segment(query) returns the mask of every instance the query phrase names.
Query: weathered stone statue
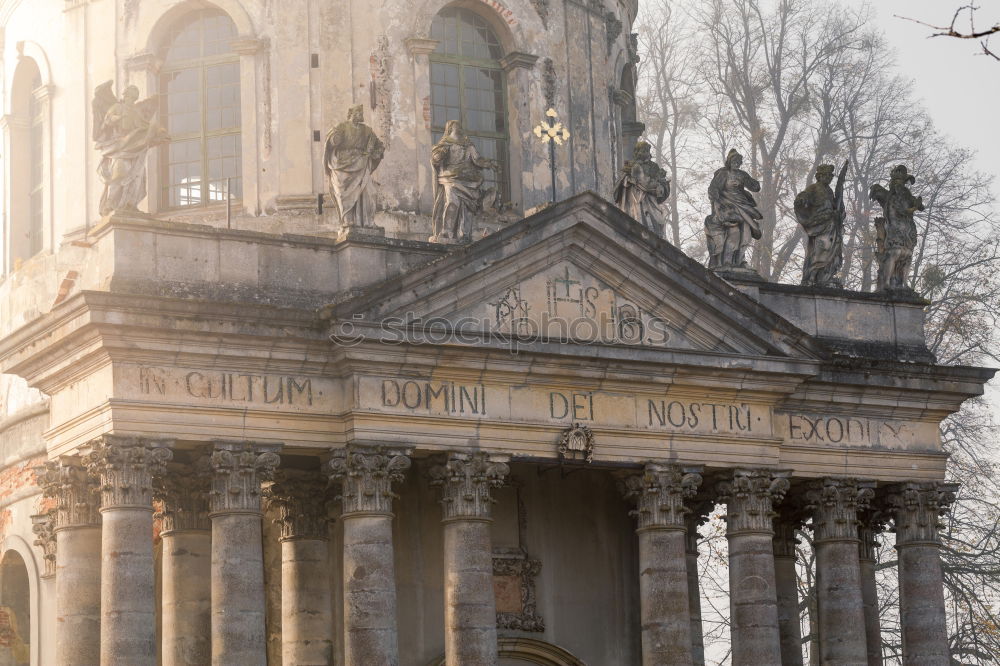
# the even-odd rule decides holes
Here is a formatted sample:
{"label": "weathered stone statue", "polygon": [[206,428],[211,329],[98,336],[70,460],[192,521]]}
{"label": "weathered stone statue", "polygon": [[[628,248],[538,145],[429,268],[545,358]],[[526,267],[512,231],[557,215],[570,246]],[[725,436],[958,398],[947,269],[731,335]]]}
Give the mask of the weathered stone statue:
{"label": "weathered stone statue", "polygon": [[712,214],[706,217],[705,225],[709,255],[709,268],[717,269],[734,268],[746,268],[745,252],[752,240],[760,239],[762,234],[759,221],[762,217],[750,192],[760,192],[761,184],[742,169],[743,156],[733,148],[727,155],[724,167],[716,171],[707,191],[712,205]]}
{"label": "weathered stone statue", "polygon": [[614,190],[614,200],[617,206],[648,228],[662,234],[666,219],[665,213],[660,206],[670,195],[670,183],[666,176],[666,172],[652,159],[650,143],[640,140],[635,147],[632,161],[627,161]]}
{"label": "weathered stone statue", "polygon": [[432,215],[433,235],[429,238],[429,242],[450,243],[471,241],[473,214],[482,210],[484,201],[494,193],[494,188],[485,187],[484,171],[488,169],[497,170],[499,165],[493,160],[481,157],[471,140],[466,136],[459,121],[453,119],[447,123],[442,139],[432,148],[432,164],[434,172],[434,205]]}
{"label": "weathered stone statue", "polygon": [[325,148],[324,163],[331,194],[337,204],[342,228],[351,227],[374,227],[375,203],[372,182],[372,175],[382,161],[384,154],[384,145],[371,128],[364,124],[364,110],[361,104],[348,110],[348,119],[335,126],[328,134]]}
{"label": "weathered stone statue", "polygon": [[816,182],[810,185],[796,197],[794,204],[796,218],[808,237],[802,280],[802,285],[840,288],[842,284],[839,274],[843,263],[843,230],[846,213],[843,197],[844,180],[848,166],[846,161],[839,175],[835,191],[830,187],[834,174],[834,165],[822,164],[816,169]]}
{"label": "weathered stone statue", "polygon": [[870,198],[882,205],[884,217],[876,218],[876,256],[879,262],[877,286],[878,291],[897,290],[908,290],[907,280],[913,252],[917,241],[917,233],[913,213],[924,210],[923,198],[914,196],[907,185],[915,183],[915,177],[908,174],[906,165],[898,165],[891,170],[888,189],[876,184],[870,188]]}
{"label": "weathered stone statue", "polygon": [[149,148],[169,142],[166,130],[155,121],[159,105],[155,96],[139,102],[139,89],[128,85],[119,101],[113,91],[113,81],[108,81],[96,88],[92,104],[93,114],[93,141],[103,157],[98,167],[98,173],[105,187],[100,202],[100,215],[105,216],[124,211],[136,212],[139,203],[147,194],[146,157]]}

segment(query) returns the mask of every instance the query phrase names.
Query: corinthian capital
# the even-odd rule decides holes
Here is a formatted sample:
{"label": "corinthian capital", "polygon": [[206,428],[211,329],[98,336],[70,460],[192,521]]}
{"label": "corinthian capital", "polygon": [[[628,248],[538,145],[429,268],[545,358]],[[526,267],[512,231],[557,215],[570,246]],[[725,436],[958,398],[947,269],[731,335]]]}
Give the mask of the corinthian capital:
{"label": "corinthian capital", "polygon": [[65,457],[58,461],[50,461],[35,469],[36,477],[45,497],[55,499],[54,530],[66,528],[98,525],[100,521],[98,509],[97,485],[77,458]]}
{"label": "corinthian capital", "polygon": [[166,473],[156,481],[154,492],[154,498],[160,501],[163,506],[157,515],[162,521],[162,536],[173,532],[207,530],[211,529],[208,503],[212,477],[212,470],[208,456],[201,456],[190,464],[172,464],[167,466]]}
{"label": "corinthian capital", "polygon": [[773,507],[781,502],[790,486],[786,473],[760,469],[735,469],[732,480],[719,482],[716,487],[719,499],[727,504],[727,526],[729,535],[745,532],[772,533],[773,528],[772,520],[775,515]]}
{"label": "corinthian capital", "polygon": [[328,465],[329,478],[332,482],[340,484],[341,488],[340,498],[344,515],[359,514],[375,514],[392,515],[392,502],[397,496],[392,490],[392,484],[403,480],[404,474],[411,464],[410,458],[402,452],[352,447],[334,451]]}
{"label": "corinthian capital", "polygon": [[815,542],[839,540],[858,541],[859,512],[866,510],[874,498],[874,483],[859,482],[853,479],[828,478],[809,482],[805,496],[808,510],[812,513]]}
{"label": "corinthian capital", "polygon": [[327,495],[328,481],[317,472],[307,472],[288,470],[278,472],[274,483],[265,487],[265,498],[271,508],[275,509],[278,515],[274,522],[280,526],[280,541],[297,539],[328,540],[328,510]]}
{"label": "corinthian capital", "polygon": [[444,520],[463,519],[467,520],[472,519],[487,520],[491,519],[491,508],[494,501],[491,496],[490,489],[502,486],[509,471],[509,466],[502,462],[491,461],[486,454],[481,452],[472,454],[458,453],[451,453],[445,462],[430,468],[431,484],[441,487]]}
{"label": "corinthian capital", "polygon": [[34,544],[43,550],[44,571],[39,577],[44,578],[50,578],[56,575],[56,557],[57,545],[54,527],[54,509],[44,513],[30,516],[32,523],[32,530],[36,537]]}
{"label": "corinthian capital", "polygon": [[212,474],[211,490],[209,494],[209,503],[210,515],[237,513],[259,514],[261,509],[262,482],[272,480],[281,459],[276,452],[280,445],[273,444],[259,444],[251,442],[222,442],[216,441],[210,459]]}
{"label": "corinthian capital", "polygon": [[165,471],[167,462],[172,459],[172,451],[167,447],[171,442],[149,440],[144,438],[113,435],[104,435],[88,443],[88,450],[83,457],[83,463],[93,475],[100,479],[101,510],[116,508],[152,508],[153,477],[162,475]]}
{"label": "corinthian capital", "polygon": [[686,516],[692,511],[687,503],[694,498],[702,481],[701,468],[685,468],[677,465],[649,463],[642,474],[626,477],[624,484],[625,498],[633,500],[636,504],[636,510],[631,513],[638,517],[638,529],[663,528],[681,530],[686,530]]}
{"label": "corinthian capital", "polygon": [[935,482],[914,483],[902,484],[891,491],[886,498],[894,516],[897,546],[919,543],[930,544],[940,544],[940,517],[946,514],[956,498],[958,484]]}

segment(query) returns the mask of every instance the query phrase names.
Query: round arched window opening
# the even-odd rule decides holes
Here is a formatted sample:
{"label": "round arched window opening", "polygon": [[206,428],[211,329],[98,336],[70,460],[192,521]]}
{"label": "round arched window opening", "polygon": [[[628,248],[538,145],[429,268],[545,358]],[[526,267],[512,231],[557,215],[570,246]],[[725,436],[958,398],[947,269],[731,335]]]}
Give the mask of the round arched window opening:
{"label": "round arched window opening", "polygon": [[231,44],[239,36],[236,26],[226,13],[212,9],[202,9],[187,15],[170,31],[162,51],[163,64],[160,79],[162,117],[172,141],[161,149],[161,207],[170,209],[225,203],[227,187],[232,199],[242,199],[242,182],[240,61]]}
{"label": "round arched window opening", "polygon": [[0,656],[0,663],[9,663],[19,666],[30,666],[30,639],[31,633],[30,594],[28,573],[24,561],[19,553],[9,549],[4,555],[0,567],[0,650],[7,653]]}
{"label": "round arched window opening", "polygon": [[509,143],[505,75],[500,61],[504,54],[500,41],[486,19],[470,10],[458,7],[448,7],[439,12],[432,23],[431,37],[440,43],[430,57],[431,101],[431,127],[433,142],[439,141],[449,120],[458,120],[482,156],[495,160],[500,164],[499,173],[486,172],[486,187],[497,187],[501,201],[510,200],[508,147]]}

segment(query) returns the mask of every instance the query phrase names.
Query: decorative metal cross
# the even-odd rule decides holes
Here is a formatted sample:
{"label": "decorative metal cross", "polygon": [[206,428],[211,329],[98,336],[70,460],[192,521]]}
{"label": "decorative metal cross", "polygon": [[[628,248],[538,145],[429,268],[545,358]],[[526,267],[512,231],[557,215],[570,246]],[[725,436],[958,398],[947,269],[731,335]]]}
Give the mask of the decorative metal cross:
{"label": "decorative metal cross", "polygon": [[546,118],[534,128],[534,133],[544,143],[549,143],[549,157],[551,176],[551,200],[554,204],[556,200],[556,176],[555,149],[556,145],[561,145],[570,138],[570,132],[558,119],[558,113],[551,107],[545,114]]}

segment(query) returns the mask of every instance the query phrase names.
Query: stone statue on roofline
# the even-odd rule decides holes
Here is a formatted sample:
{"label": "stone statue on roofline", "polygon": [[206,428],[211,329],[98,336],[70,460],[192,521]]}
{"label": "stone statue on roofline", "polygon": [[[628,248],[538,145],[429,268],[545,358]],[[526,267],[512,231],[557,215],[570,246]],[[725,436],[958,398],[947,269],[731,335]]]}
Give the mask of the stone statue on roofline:
{"label": "stone statue on roofline", "polygon": [[432,236],[427,240],[439,243],[463,243],[472,241],[473,215],[482,211],[484,202],[495,195],[495,188],[487,187],[484,174],[486,170],[499,171],[499,165],[495,160],[481,157],[471,139],[467,137],[459,120],[449,120],[446,125],[442,138],[432,149],[434,201],[432,215]]}
{"label": "stone statue on roofline", "polygon": [[364,110],[362,104],[349,109],[347,120],[336,125],[328,134],[325,148],[324,163],[331,194],[337,205],[342,230],[352,227],[374,228],[375,211],[374,186],[372,180],[373,172],[379,167],[384,155],[384,144],[364,122]]}
{"label": "stone statue on roofline", "polygon": [[917,242],[917,232],[913,214],[925,209],[922,198],[914,196],[908,186],[915,182],[915,177],[909,174],[905,165],[898,165],[891,170],[888,190],[877,183],[870,188],[870,198],[883,207],[883,217],[876,218],[876,257],[878,261],[877,291],[910,291],[907,281],[913,252]]}
{"label": "stone statue on roofline", "polygon": [[100,214],[105,217],[119,212],[138,213],[138,203],[147,196],[146,156],[150,148],[170,142],[166,130],[154,120],[160,107],[156,95],[139,102],[139,91],[136,86],[128,85],[120,99],[115,96],[113,81],[107,81],[96,88],[92,103],[93,117],[93,140],[102,157],[97,169],[104,186],[99,208]]}
{"label": "stone statue on roofline", "polygon": [[801,285],[808,286],[842,288],[840,273],[843,263],[843,231],[846,212],[843,197],[844,181],[848,166],[846,161],[840,171],[835,190],[830,188],[834,175],[835,166],[827,164],[819,165],[815,175],[816,181],[795,197],[794,208],[796,218],[808,237]]}
{"label": "stone statue on roofline", "polygon": [[739,269],[749,272],[746,260],[746,251],[752,241],[760,239],[762,235],[760,223],[762,217],[750,192],[759,192],[761,188],[760,182],[741,169],[744,157],[733,148],[727,155],[724,167],[716,171],[708,189],[708,194],[712,207],[712,212],[705,220],[706,237],[709,254],[709,268],[722,270]]}
{"label": "stone statue on roofline", "polygon": [[651,145],[645,141],[638,141],[634,149],[633,160],[626,162],[614,191],[614,200],[617,206],[636,220],[659,235],[663,235],[666,219],[665,211],[661,207],[670,195],[670,183],[666,176],[666,172],[652,159]]}

